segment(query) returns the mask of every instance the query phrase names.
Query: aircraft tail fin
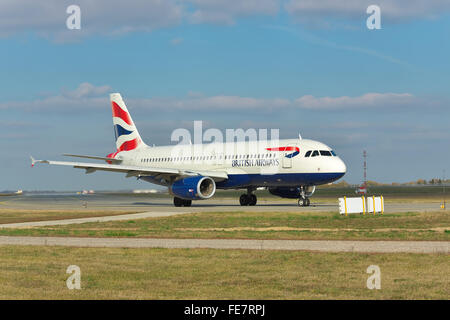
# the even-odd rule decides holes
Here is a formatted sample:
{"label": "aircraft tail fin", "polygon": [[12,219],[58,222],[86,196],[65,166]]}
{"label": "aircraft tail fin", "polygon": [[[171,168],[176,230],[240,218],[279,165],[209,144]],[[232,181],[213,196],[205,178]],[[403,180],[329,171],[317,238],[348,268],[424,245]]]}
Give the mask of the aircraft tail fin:
{"label": "aircraft tail fin", "polygon": [[140,148],[141,146],[145,146],[145,144],[141,138],[139,133],[121,96],[119,93],[111,93],[110,96],[111,103],[114,128],[115,134],[115,138],[117,150],[116,154],[123,151],[131,151]]}

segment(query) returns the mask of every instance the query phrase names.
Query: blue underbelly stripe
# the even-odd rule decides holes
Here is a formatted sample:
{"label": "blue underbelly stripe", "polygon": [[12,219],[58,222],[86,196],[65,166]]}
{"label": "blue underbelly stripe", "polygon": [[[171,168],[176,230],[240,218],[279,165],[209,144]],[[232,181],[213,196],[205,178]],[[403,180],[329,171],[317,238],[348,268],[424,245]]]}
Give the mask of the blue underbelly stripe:
{"label": "blue underbelly stripe", "polygon": [[[236,188],[245,188],[251,186],[294,186],[296,187],[304,185],[317,185],[329,183],[340,179],[345,173],[336,172],[338,173],[290,173],[269,175],[253,174],[229,174],[227,180],[216,183],[216,187],[219,189]],[[150,175],[149,177],[142,177],[143,180],[153,183],[161,184],[153,179]]]}
{"label": "blue underbelly stripe", "polygon": [[326,184],[337,180],[342,177],[345,173],[288,173],[284,174],[265,175],[255,174],[246,174],[228,175],[228,180],[217,183],[217,188],[231,188],[253,186],[289,186],[312,185]]}

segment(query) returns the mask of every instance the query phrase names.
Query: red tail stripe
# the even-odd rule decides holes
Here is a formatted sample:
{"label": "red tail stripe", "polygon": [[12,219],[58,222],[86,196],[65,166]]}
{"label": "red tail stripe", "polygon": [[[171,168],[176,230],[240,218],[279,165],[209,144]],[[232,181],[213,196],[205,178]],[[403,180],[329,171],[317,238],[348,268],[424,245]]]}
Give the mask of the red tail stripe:
{"label": "red tail stripe", "polygon": [[[130,151],[136,149],[140,142],[139,138],[136,138],[136,139],[124,142],[116,152],[109,154],[105,157],[109,158],[114,159],[116,155],[120,152],[125,151]],[[110,164],[112,164],[112,162],[110,161],[106,161]]]}
{"label": "red tail stripe", "polygon": [[130,151],[136,149],[139,143],[139,139],[137,138],[134,139],[129,141],[124,142],[120,147],[119,146],[118,152],[125,151]]}
{"label": "red tail stripe", "polygon": [[124,121],[129,125],[132,125],[132,121],[128,113],[126,112],[121,108],[114,102],[112,102],[112,109],[113,117],[118,117]]}
{"label": "red tail stripe", "polygon": [[282,147],[270,148],[266,148],[266,150],[271,151],[299,151],[299,148],[297,147],[290,146],[288,147]]}

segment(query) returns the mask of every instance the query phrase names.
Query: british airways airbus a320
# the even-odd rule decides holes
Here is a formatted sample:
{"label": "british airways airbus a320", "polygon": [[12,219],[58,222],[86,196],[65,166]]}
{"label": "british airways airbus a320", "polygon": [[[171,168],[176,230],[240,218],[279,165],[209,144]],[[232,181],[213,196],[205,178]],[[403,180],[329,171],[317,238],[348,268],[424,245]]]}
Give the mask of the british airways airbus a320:
{"label": "british airways airbus a320", "polygon": [[70,166],[83,169],[89,174],[99,170],[125,173],[127,177],[133,177],[167,187],[174,198],[174,206],[191,206],[193,200],[202,200],[211,198],[217,189],[244,189],[248,191],[240,196],[240,206],[256,206],[257,198],[253,191],[260,187],[266,187],[270,193],[285,198],[298,199],[298,206],[309,206],[310,202],[309,198],[314,192],[315,186],[332,182],[341,178],[346,173],[346,166],[330,147],[320,142],[301,138],[277,140],[275,147],[273,140],[218,143],[211,143],[207,145],[197,145],[193,144],[172,146],[150,147],[143,142],[120,94],[110,94],[117,151],[104,157],[77,155],[66,155],[69,156],[104,161],[106,164],[96,163],[38,160],[32,159],[32,165],[39,163]]}

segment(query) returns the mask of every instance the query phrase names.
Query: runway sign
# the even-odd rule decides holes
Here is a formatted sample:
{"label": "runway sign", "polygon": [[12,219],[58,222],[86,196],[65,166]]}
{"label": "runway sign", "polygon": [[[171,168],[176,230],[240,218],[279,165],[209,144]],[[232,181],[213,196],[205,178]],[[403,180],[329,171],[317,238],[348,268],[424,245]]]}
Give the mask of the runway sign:
{"label": "runway sign", "polygon": [[373,196],[371,197],[367,197],[361,196],[363,197],[347,197],[339,198],[339,213],[347,215],[349,214],[360,213],[360,214],[373,213],[374,214],[378,212],[382,214],[384,213],[384,200],[382,196],[377,197]]}

